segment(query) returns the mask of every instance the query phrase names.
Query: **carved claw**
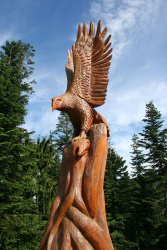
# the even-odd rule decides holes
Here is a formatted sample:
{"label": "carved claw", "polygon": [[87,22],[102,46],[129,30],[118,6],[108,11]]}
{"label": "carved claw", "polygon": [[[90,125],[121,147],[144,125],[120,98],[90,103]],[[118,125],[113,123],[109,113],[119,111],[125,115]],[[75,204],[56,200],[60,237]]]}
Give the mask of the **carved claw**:
{"label": "carved claw", "polygon": [[74,156],[81,156],[89,149],[90,145],[90,141],[87,139],[86,138],[86,132],[83,130],[82,130],[79,136],[75,137],[72,139],[73,153]]}
{"label": "carved claw", "polygon": [[79,135],[79,136],[73,138],[72,141],[72,142],[83,139],[86,139],[86,134],[85,130],[82,130]]}
{"label": "carved claw", "polygon": [[90,141],[87,139],[81,139],[79,140],[79,139],[72,142],[72,145],[73,149],[72,147],[73,155],[76,156],[81,156],[85,154],[88,150],[90,146]]}

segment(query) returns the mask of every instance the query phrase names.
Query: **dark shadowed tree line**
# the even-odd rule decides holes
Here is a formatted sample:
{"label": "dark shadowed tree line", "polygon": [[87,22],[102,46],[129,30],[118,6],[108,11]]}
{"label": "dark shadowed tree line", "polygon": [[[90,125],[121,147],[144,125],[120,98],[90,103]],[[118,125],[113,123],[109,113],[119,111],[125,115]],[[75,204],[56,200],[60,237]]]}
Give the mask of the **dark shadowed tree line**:
{"label": "dark shadowed tree line", "polygon": [[[0,169],[0,199],[1,203],[0,210],[0,249],[7,250],[37,250],[43,234],[53,200],[57,189],[59,172],[61,165],[61,159],[64,146],[70,139],[73,133],[72,126],[67,115],[63,113],[60,113],[57,124],[54,131],[47,137],[41,137],[36,140],[32,139],[32,133],[24,129],[24,120],[27,112],[26,108],[30,95],[33,91],[34,80],[30,81],[32,77],[34,63],[33,58],[35,52],[32,46],[20,41],[16,42],[12,41],[5,44],[0,51]],[[124,159],[118,155],[113,147],[109,145],[104,187],[106,203],[106,208],[108,224],[115,250],[165,250],[167,245],[167,130],[164,126],[161,114],[154,105],[152,101],[146,104],[146,112],[143,122],[143,129],[132,137],[132,147],[131,158],[132,172],[130,176],[127,170],[127,165]]]}

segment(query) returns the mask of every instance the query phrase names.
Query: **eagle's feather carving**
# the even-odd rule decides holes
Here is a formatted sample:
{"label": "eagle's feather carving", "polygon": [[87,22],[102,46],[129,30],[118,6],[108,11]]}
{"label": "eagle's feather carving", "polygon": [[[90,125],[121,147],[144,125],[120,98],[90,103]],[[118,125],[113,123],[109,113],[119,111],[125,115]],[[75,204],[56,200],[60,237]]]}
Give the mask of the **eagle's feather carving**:
{"label": "eagle's feather carving", "polygon": [[96,32],[95,34],[95,30],[94,25],[91,21],[89,31],[85,23],[82,28],[79,24],[78,30],[77,39],[72,47],[72,51],[68,50],[68,61],[66,65],[67,82],[67,88],[66,93],[60,96],[52,98],[52,109],[64,111],[68,114],[73,125],[76,135],[85,136],[89,131],[92,125],[96,123],[104,122],[109,130],[107,123],[103,117],[93,109],[105,103],[108,81],[108,74],[112,56],[111,54],[112,50],[110,41],[111,35],[105,38],[107,32],[107,28],[101,29],[101,21],[99,21]]}

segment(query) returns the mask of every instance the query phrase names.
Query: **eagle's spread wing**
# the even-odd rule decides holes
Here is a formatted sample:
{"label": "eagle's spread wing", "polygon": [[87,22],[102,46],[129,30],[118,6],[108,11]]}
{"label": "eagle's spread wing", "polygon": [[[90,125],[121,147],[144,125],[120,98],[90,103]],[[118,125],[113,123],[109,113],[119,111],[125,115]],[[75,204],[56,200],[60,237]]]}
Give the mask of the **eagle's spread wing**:
{"label": "eagle's spread wing", "polygon": [[67,90],[79,96],[88,102],[92,107],[96,107],[102,105],[105,101],[106,94],[108,81],[109,81],[108,77],[108,73],[110,65],[111,57],[112,57],[111,52],[112,51],[110,42],[111,34],[105,41],[105,36],[107,32],[107,27],[101,32],[101,21],[99,21],[96,33],[96,35],[94,29],[94,24],[90,23],[89,32],[85,23],[82,28],[79,24],[78,30],[77,41],[73,46],[72,50],[74,65],[74,73],[72,82],[68,86]]}
{"label": "eagle's spread wing", "polygon": [[71,50],[71,53],[69,49],[68,52],[68,61],[65,67],[67,78],[67,92],[68,90],[69,89],[73,79],[74,73],[74,67],[73,58],[73,54]]}

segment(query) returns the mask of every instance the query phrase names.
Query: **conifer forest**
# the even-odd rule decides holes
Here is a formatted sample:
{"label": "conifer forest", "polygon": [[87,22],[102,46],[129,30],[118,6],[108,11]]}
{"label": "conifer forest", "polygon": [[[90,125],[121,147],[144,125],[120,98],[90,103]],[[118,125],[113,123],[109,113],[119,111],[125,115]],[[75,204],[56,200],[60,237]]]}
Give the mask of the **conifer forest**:
{"label": "conifer forest", "polygon": [[[34,70],[34,63],[33,59],[35,51],[31,45],[20,41],[7,41],[4,46],[0,49],[0,169],[0,198],[1,202],[0,211],[0,249],[5,250],[37,250],[41,241],[58,184],[58,179],[64,145],[69,141],[72,136],[73,132],[72,126],[67,115],[63,113],[60,113],[57,124],[52,132],[46,137],[41,136],[36,139],[33,136],[34,131],[27,131],[24,127],[26,113],[30,96],[33,92],[33,86],[36,82],[32,78],[32,74]],[[145,114],[142,121],[142,129],[132,136],[131,159],[132,172],[128,172],[128,166],[125,160],[116,151],[111,145],[109,145],[104,186],[107,218],[109,229],[115,250],[167,250],[167,128],[165,128],[161,113],[156,107],[152,101],[146,103]]]}

